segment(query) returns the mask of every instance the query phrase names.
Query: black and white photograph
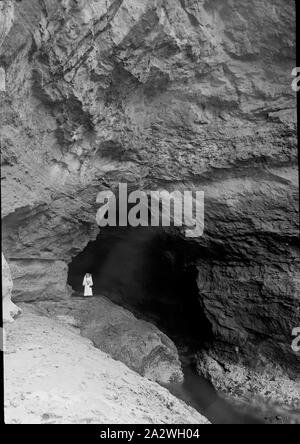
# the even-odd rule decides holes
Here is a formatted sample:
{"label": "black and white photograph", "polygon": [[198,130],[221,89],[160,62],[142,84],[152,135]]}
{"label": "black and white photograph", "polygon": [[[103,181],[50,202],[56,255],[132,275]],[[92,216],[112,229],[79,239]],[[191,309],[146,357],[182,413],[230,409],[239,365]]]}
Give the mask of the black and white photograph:
{"label": "black and white photograph", "polygon": [[93,425],[96,440],[183,439],[205,443],[212,429],[203,425],[300,425],[300,302],[299,173],[297,101],[300,84],[300,63],[296,48],[296,2],[292,0],[0,0],[0,100],[2,309],[1,346],[4,400],[1,408],[5,425]]}

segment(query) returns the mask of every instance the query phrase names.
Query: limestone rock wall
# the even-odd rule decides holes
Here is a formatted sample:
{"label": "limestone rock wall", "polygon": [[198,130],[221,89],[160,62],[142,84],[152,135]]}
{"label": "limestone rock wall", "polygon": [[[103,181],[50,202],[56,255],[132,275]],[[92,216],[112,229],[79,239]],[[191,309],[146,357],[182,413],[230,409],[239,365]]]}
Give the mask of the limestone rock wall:
{"label": "limestone rock wall", "polygon": [[18,301],[52,300],[60,300],[71,294],[71,290],[67,284],[67,276],[68,268],[65,262],[52,260],[45,260],[25,258],[26,259],[17,259],[11,261],[11,270],[14,282],[14,300],[20,302]]}
{"label": "limestone rock wall", "polygon": [[[0,64],[6,75],[6,92],[0,92],[0,120],[1,124],[3,248],[14,269],[18,268],[19,283],[32,281],[32,288],[38,288],[46,278],[44,272],[34,275],[26,260],[69,263],[98,232],[95,222],[96,196],[101,189],[114,188],[121,181],[140,188],[203,189],[206,193],[205,235],[196,241],[198,248],[199,288],[207,314],[214,327],[219,350],[229,353],[235,345],[250,343],[252,350],[260,342],[264,352],[274,351],[275,360],[284,352],[295,370],[300,359],[289,349],[291,325],[299,325],[299,265],[297,252],[298,188],[295,115],[296,99],[291,87],[291,71],[295,65],[294,2],[277,0],[94,0],[88,1],[25,0],[14,4],[14,16],[0,10],[2,29],[15,18],[8,34],[1,32]],[[5,2],[6,8],[12,8],[12,2]],[[46,280],[54,281],[55,273]]]}

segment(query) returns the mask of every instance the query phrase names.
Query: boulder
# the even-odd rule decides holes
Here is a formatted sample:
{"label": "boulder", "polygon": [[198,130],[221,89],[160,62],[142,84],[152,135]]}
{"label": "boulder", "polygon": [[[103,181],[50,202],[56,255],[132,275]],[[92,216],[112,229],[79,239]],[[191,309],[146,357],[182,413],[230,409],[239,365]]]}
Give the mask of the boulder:
{"label": "boulder", "polygon": [[11,297],[13,286],[13,281],[11,275],[9,266],[2,252],[2,296],[3,318],[3,322],[12,322],[14,317],[21,313],[21,309],[12,302]]}
{"label": "boulder", "polygon": [[65,323],[79,326],[82,335],[92,340],[96,347],[107,353],[115,359],[124,363],[130,368],[151,380],[164,384],[183,381],[183,374],[176,346],[171,339],[151,323],[137,318],[129,311],[115,304],[103,296],[83,298],[77,297],[62,303],[40,302],[39,306]]}

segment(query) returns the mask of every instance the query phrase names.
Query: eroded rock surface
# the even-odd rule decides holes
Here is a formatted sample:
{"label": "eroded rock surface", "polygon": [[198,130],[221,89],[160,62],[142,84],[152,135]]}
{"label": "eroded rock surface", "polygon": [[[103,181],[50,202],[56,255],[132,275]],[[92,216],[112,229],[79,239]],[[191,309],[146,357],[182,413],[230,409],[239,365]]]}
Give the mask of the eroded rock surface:
{"label": "eroded rock surface", "polygon": [[236,403],[240,410],[247,406],[252,406],[267,423],[300,423],[300,380],[294,381],[287,377],[286,372],[277,364],[265,358],[258,353],[258,360],[260,360],[260,366],[245,366],[241,363],[234,364],[225,361],[219,362],[211,356],[204,352],[200,352],[197,357],[199,373],[212,383],[217,390],[221,394],[226,398],[230,398],[230,403]]}
{"label": "eroded rock surface", "polygon": [[115,359],[124,363],[129,367],[147,378],[163,384],[174,383],[179,383],[183,381],[183,374],[176,347],[172,341],[153,324],[138,319],[129,311],[113,303],[103,296],[87,298],[73,298],[60,303],[43,302],[38,305],[49,314],[65,322],[77,325],[80,329],[83,336],[91,339],[96,347],[107,353]]}
{"label": "eroded rock surface", "polygon": [[66,263],[62,261],[33,259],[28,258],[11,260],[11,270],[14,283],[14,299],[19,302],[20,301],[51,300],[56,300],[65,299],[71,292],[71,290],[66,283],[67,279],[67,273],[68,269]]}
{"label": "eroded rock surface", "polygon": [[[22,0],[12,6],[12,1],[1,2],[0,19],[0,66],[5,70],[6,84],[5,92],[0,92],[2,171],[3,249],[10,263],[18,269],[18,286],[33,287],[42,299],[46,282],[54,282],[55,273],[49,277],[42,269],[45,260],[66,265],[99,233],[95,222],[97,193],[102,189],[114,189],[119,182],[128,182],[133,188],[200,189],[206,192],[205,236],[196,240],[200,295],[214,332],[213,354],[235,361],[235,347],[239,347],[239,357],[254,365],[257,350],[285,366],[294,378],[299,374],[299,356],[291,350],[291,330],[299,325],[298,183],[295,116],[296,100],[291,87],[291,72],[295,64],[295,6],[293,0],[129,0],[55,1]],[[69,290],[64,282],[59,284],[59,294]],[[36,273],[27,263],[36,264]]]}

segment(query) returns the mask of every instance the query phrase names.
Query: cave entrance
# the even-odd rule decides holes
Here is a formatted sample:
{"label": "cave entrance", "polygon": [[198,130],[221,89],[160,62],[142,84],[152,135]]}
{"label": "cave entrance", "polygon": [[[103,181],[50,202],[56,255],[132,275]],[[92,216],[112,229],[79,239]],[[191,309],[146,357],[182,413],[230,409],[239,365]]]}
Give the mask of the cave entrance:
{"label": "cave entrance", "polygon": [[197,274],[196,259],[200,249],[174,229],[165,230],[151,227],[104,227],[94,242],[89,242],[86,248],[69,264],[68,282],[74,291],[73,296],[83,296],[82,280],[86,272],[92,273],[94,284],[93,291],[95,297],[103,295],[132,312],[137,318],[152,322],[163,332],[174,341],[177,347],[185,376],[184,382],[180,388],[172,386],[167,387],[172,393],[194,407],[214,423],[259,423],[255,417],[239,413],[228,403],[219,397],[212,385],[197,373],[194,363],[195,353],[213,340],[211,326],[205,315],[197,285]]}
{"label": "cave entrance", "polygon": [[204,314],[197,286],[197,270],[192,258],[192,254],[189,243],[176,230],[166,230],[148,227],[104,227],[94,242],[90,242],[86,247],[72,262],[69,267],[68,281],[77,296],[83,293],[82,281],[86,272],[92,273],[94,282],[94,295],[105,295],[115,302],[133,312],[137,317],[152,322],[176,343],[182,361],[189,360],[192,356],[211,335],[210,325]]}

